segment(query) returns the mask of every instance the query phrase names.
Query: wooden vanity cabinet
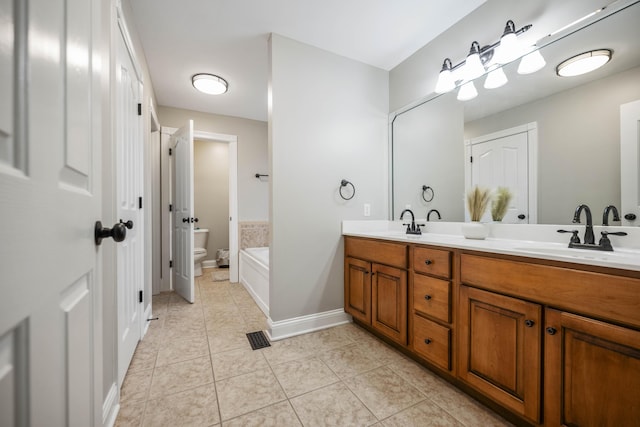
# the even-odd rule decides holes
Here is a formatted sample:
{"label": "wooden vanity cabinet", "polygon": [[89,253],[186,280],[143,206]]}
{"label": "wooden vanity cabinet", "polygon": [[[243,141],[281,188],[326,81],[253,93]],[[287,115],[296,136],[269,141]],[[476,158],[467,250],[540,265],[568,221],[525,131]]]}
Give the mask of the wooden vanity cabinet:
{"label": "wooden vanity cabinet", "polygon": [[446,371],[451,372],[454,367],[452,361],[452,285],[451,281],[452,273],[452,251],[427,247],[413,246],[411,250],[412,255],[411,288],[410,304],[411,308],[410,319],[411,330],[410,339],[410,348],[421,357],[429,362]]}
{"label": "wooden vanity cabinet", "polygon": [[458,331],[459,337],[459,358],[458,377],[469,385],[513,411],[536,423],[540,421],[540,407],[542,373],[541,369],[542,345],[541,331],[542,309],[540,305],[466,286],[460,286]]}
{"label": "wooden vanity cabinet", "polygon": [[545,312],[545,336],[544,405],[545,425],[554,426],[578,426],[582,427],[601,426],[640,426],[640,332],[581,316],[548,308]]}
{"label": "wooden vanity cabinet", "polygon": [[350,314],[356,319],[370,326],[382,334],[402,345],[407,345],[407,249],[406,245],[345,237],[345,311]]}

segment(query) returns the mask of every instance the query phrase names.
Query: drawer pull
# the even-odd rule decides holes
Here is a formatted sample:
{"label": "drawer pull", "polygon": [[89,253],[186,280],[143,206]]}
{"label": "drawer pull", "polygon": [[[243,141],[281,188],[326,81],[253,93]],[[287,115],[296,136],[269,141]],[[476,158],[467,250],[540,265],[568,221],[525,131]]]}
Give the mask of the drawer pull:
{"label": "drawer pull", "polygon": [[433,341],[429,338],[428,338],[424,340],[424,343],[428,345]]}
{"label": "drawer pull", "polygon": [[525,323],[526,327],[533,327],[535,324],[536,323],[532,320],[529,319],[525,320]]}
{"label": "drawer pull", "polygon": [[558,331],[554,328],[552,327],[548,327],[547,326],[546,331],[549,335],[556,335],[554,334]]}
{"label": "drawer pull", "polygon": [[428,301],[431,300],[432,297],[430,295],[426,295],[425,294],[424,299]]}
{"label": "drawer pull", "polygon": [[434,264],[433,263],[433,261],[428,259],[426,261],[425,259],[425,264],[428,265]]}

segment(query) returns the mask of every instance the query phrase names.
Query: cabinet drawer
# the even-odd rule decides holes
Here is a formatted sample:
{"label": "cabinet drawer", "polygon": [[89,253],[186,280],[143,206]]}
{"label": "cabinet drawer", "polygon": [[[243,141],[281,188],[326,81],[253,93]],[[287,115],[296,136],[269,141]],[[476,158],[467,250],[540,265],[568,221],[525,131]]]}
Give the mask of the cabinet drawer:
{"label": "cabinet drawer", "polygon": [[460,258],[462,283],[522,298],[563,309],[625,324],[640,329],[640,280],[636,278],[626,277],[581,270],[515,261],[463,253]]}
{"label": "cabinet drawer", "polygon": [[413,309],[427,315],[448,323],[451,321],[450,314],[450,296],[451,282],[413,273]]}
{"label": "cabinet drawer", "polygon": [[423,357],[438,366],[446,370],[451,370],[450,355],[451,330],[434,322],[417,315],[413,315],[413,347],[416,352]]}
{"label": "cabinet drawer", "polygon": [[451,251],[426,248],[415,246],[413,252],[413,267],[414,271],[433,275],[445,278],[451,278]]}
{"label": "cabinet drawer", "polygon": [[362,239],[349,237],[345,237],[345,255],[378,263],[405,269],[407,268],[407,246],[401,244],[389,243],[366,239]]}

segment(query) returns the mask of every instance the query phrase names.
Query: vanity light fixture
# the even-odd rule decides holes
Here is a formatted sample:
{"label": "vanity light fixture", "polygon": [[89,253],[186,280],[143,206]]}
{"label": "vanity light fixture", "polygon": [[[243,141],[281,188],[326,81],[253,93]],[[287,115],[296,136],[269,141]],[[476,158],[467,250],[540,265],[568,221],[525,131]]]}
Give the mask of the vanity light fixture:
{"label": "vanity light fixture", "polygon": [[499,88],[508,82],[507,77],[502,69],[502,65],[511,62],[529,52],[529,58],[524,58],[520,66],[522,74],[535,72],[544,66],[545,62],[540,53],[537,49],[524,51],[517,37],[530,29],[533,25],[527,25],[517,30],[513,21],[509,20],[506,24],[504,31],[500,40],[490,45],[482,46],[476,40],[472,43],[468,55],[464,61],[454,65],[449,58],[445,59],[438,78],[434,91],[439,94],[445,93],[455,89],[458,84],[460,87],[457,99],[462,100],[474,99],[478,94],[472,81],[489,71],[484,87],[488,89]]}
{"label": "vanity light fixture", "polygon": [[535,49],[523,57],[519,65],[517,72],[520,74],[530,74],[538,71],[543,68],[546,64],[546,62],[536,46],[535,45],[531,48]]}
{"label": "vanity light fixture", "polygon": [[457,99],[461,101],[467,101],[477,97],[478,93],[473,82],[474,81],[468,81],[463,84],[460,88],[458,92]]}
{"label": "vanity light fixture", "polygon": [[219,95],[227,92],[228,88],[228,82],[224,79],[216,75],[205,73],[199,73],[192,76],[192,84],[197,90],[206,94],[215,95]]}
{"label": "vanity light fixture", "polygon": [[451,60],[447,57],[444,61],[440,74],[439,74],[437,83],[435,88],[435,92],[439,94],[449,92],[455,88],[455,82],[454,78],[452,74],[452,67]]}
{"label": "vanity light fixture", "polygon": [[489,73],[485,79],[484,88],[489,89],[493,89],[498,88],[506,84],[508,80],[501,66],[494,65]]}
{"label": "vanity light fixture", "polygon": [[609,62],[612,56],[612,50],[608,49],[599,49],[586,52],[572,57],[560,63],[556,68],[557,75],[563,77],[568,77],[582,75],[597,69]]}

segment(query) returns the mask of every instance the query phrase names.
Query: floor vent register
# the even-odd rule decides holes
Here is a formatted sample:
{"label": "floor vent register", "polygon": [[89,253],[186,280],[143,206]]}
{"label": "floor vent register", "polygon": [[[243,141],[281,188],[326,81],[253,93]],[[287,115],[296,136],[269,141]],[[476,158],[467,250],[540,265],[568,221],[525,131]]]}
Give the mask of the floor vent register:
{"label": "floor vent register", "polygon": [[247,333],[246,335],[253,350],[261,349],[262,348],[269,347],[270,345],[269,341],[265,335],[261,330],[256,332]]}

